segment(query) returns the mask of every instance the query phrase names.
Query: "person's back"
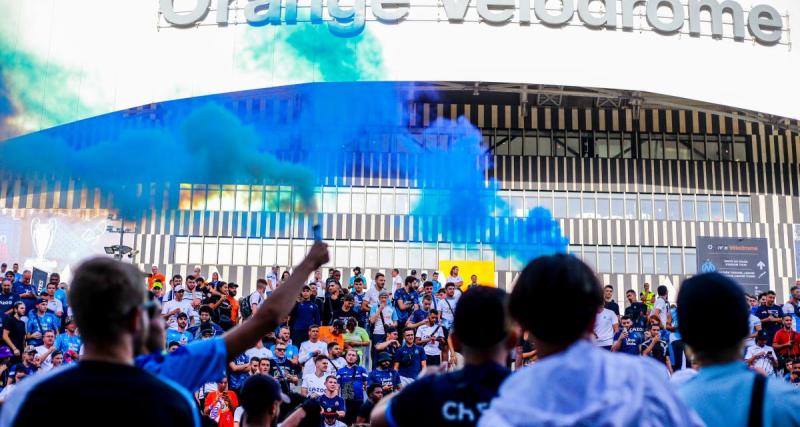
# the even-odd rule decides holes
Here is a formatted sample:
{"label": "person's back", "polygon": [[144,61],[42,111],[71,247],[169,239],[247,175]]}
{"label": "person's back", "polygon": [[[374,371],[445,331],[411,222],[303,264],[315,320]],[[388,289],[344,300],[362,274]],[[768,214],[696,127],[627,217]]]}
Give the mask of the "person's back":
{"label": "person's back", "polygon": [[[169,383],[137,367],[97,361],[82,361],[46,375],[32,377],[21,383],[3,407],[1,425],[30,426],[43,426],[52,424],[54,414],[59,414],[60,425],[75,425],[86,422],[87,416],[94,420],[109,420],[114,426],[192,426],[199,425],[200,420],[190,395],[173,383]],[[84,408],[86,412],[82,413],[78,408]]]}
{"label": "person's back", "polygon": [[118,426],[200,426],[200,419],[192,398],[188,392],[171,382],[163,380],[135,366],[133,360],[135,345],[147,339],[150,309],[145,302],[145,278],[134,266],[105,258],[95,258],[84,263],[75,272],[70,300],[75,320],[84,340],[84,353],[80,362],[28,380],[17,387],[0,414],[0,426],[40,426],[52,424],[54,414],[58,414],[59,425],[83,425],[90,419]]}
{"label": "person's back", "polygon": [[[700,365],[698,374],[680,386],[679,394],[687,404],[693,408],[708,426],[736,427],[752,425],[761,420],[758,424],[766,427],[800,425],[800,390],[774,377],[764,377],[747,368],[741,357],[741,344],[749,332],[749,309],[740,286],[728,278],[716,273],[707,273],[690,278],[683,283],[678,298],[678,314],[681,320],[679,327],[683,341],[691,348],[696,362]],[[706,302],[712,299],[716,302],[710,306]],[[759,375],[763,383],[755,384]],[[721,323],[726,328],[718,328]],[[760,385],[762,392],[756,391]]]}
{"label": "person's back", "polygon": [[504,365],[511,348],[517,343],[517,336],[511,332],[510,321],[507,315],[507,294],[502,290],[485,287],[476,287],[463,295],[456,310],[453,331],[450,336],[454,349],[463,354],[465,361],[464,368],[448,374],[424,376],[407,386],[399,393],[392,396],[388,402],[381,401],[372,413],[372,424],[378,426],[475,426],[492,399],[496,396],[501,384],[511,373]]}
{"label": "person's back", "polygon": [[[509,309],[511,315],[529,334],[535,345],[541,361],[516,372],[503,383],[500,392],[480,419],[479,425],[487,427],[508,426],[573,426],[577,425],[650,426],[698,426],[702,424],[695,414],[681,401],[668,383],[666,369],[645,358],[609,352],[595,347],[584,338],[593,332],[597,312],[603,303],[603,291],[593,271],[581,261],[571,255],[556,255],[537,258],[522,271],[512,292]],[[570,305],[552,305],[553,300],[571,301]]]}

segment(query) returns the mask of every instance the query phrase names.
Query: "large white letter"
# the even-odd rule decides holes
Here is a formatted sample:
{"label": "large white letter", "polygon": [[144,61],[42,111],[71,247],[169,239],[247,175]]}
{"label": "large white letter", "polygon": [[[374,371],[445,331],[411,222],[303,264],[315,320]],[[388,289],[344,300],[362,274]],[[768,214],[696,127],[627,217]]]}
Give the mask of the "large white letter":
{"label": "large white letter", "polygon": [[782,19],[780,14],[774,7],[767,5],[758,5],[751,9],[748,16],[748,27],[750,32],[757,41],[766,44],[774,44],[780,41],[782,36]]}
{"label": "large white letter", "polygon": [[488,22],[493,23],[502,23],[508,21],[513,17],[515,6],[515,0],[477,0],[477,10],[479,15]]}
{"label": "large white letter", "polygon": [[[683,6],[679,0],[650,0],[647,4],[647,19],[648,23],[654,30],[666,33],[670,33],[678,31],[683,26],[685,14],[684,13]],[[663,21],[658,15],[658,10],[663,3],[671,9],[673,16],[669,21]]]}
{"label": "large white letter", "polygon": [[553,26],[559,26],[565,24],[570,21],[574,13],[574,7],[573,0],[559,0],[562,4],[562,8],[560,14],[556,15],[551,15],[546,9],[547,0],[535,0],[534,5],[534,12],[537,17],[542,23]]}
{"label": "large white letter", "polygon": [[194,9],[188,13],[177,13],[174,8],[174,4],[173,0],[160,0],[160,11],[168,22],[176,26],[189,26],[204,18],[208,12],[211,0],[197,0],[196,4]]}
{"label": "large white letter", "polygon": [[[616,4],[618,0],[579,0],[578,5],[578,14],[580,19],[589,27],[603,27],[616,28],[617,24]],[[589,11],[589,5],[596,1],[603,2],[605,9],[605,14],[598,16]]]}
{"label": "large white letter", "polygon": [[742,7],[737,3],[730,0],[726,0],[721,4],[716,0],[689,0],[689,22],[690,34],[694,36],[699,36],[701,32],[701,19],[700,14],[701,10],[705,9],[709,11],[711,20],[711,27],[712,37],[723,37],[723,20],[722,16],[723,12],[727,12],[732,16],[734,40],[743,40],[745,36],[744,31],[744,16]]}
{"label": "large white letter", "polygon": [[392,23],[397,22],[405,18],[409,12],[409,0],[372,0],[371,7],[374,16],[379,20],[383,22]]}
{"label": "large white letter", "polygon": [[453,22],[463,22],[470,0],[443,0],[443,4],[448,21]]}

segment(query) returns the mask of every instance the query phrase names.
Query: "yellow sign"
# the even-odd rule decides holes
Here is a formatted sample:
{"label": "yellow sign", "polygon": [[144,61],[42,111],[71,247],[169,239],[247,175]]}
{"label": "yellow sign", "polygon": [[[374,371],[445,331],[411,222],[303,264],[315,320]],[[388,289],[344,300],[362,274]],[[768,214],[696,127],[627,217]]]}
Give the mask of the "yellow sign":
{"label": "yellow sign", "polygon": [[470,276],[474,275],[477,276],[477,283],[484,286],[496,287],[495,278],[495,263],[492,261],[474,261],[452,260],[439,261],[440,280],[443,284],[447,281],[451,271],[454,266],[458,266],[458,276],[463,279],[462,292],[466,289],[472,281]]}

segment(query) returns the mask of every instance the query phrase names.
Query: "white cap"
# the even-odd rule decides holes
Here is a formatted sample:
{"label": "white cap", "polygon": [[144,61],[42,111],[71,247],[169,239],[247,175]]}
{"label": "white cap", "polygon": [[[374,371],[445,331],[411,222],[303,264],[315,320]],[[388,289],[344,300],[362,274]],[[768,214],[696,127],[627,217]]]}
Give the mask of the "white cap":
{"label": "white cap", "polygon": [[179,285],[174,288],[174,292],[185,291],[186,291],[186,287],[183,285]]}

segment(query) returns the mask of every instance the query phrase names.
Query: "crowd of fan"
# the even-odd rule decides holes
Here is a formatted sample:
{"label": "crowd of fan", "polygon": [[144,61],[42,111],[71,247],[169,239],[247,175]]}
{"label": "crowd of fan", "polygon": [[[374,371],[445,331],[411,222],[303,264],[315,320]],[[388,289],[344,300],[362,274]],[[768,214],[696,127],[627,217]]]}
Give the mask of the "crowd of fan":
{"label": "crowd of fan", "polygon": [[[404,279],[396,268],[387,277],[380,272],[368,280],[357,266],[346,281],[339,270],[317,271],[302,289],[290,314],[277,329],[265,335],[255,346],[232,358],[225,373],[216,382],[204,384],[193,395],[206,421],[218,426],[237,426],[241,415],[239,393],[248,378],[262,374],[276,379],[283,395],[282,415],[313,401],[320,408],[324,425],[337,426],[369,423],[372,410],[384,396],[410,386],[426,368],[443,372],[456,370],[464,363],[448,338],[461,295],[479,284],[476,276],[466,283],[455,266],[444,278],[437,272],[419,274],[414,270]],[[2,312],[3,344],[0,349],[0,401],[4,401],[15,385],[28,376],[80,360],[83,340],[71,319],[71,309],[67,302],[68,287],[54,272],[41,292],[31,282],[31,273],[14,264],[9,271],[4,263],[0,268],[3,279],[0,301]],[[282,273],[276,265],[266,277],[257,281],[255,293],[237,296],[238,284],[223,281],[216,272],[206,281],[198,267],[188,276],[175,275],[167,281],[154,265],[148,279],[152,299],[160,303],[160,314],[166,326],[164,345],[167,353],[177,352],[189,343],[218,336],[250,318],[291,275],[287,270]],[[675,383],[683,383],[696,374],[691,357],[687,356],[678,326],[678,314],[665,286],[658,286],[654,293],[646,282],[641,292],[627,289],[624,309],[617,304],[614,287],[605,286],[605,305],[597,312],[593,332],[586,338],[606,350],[651,358],[664,365]],[[752,308],[749,333],[742,358],[752,369],[767,375],[778,376],[795,385],[800,383],[800,290],[797,286],[791,288],[791,297],[783,306],[776,304],[773,290],[747,299]],[[517,369],[537,362],[537,350],[525,332],[508,358],[507,367]]]}

